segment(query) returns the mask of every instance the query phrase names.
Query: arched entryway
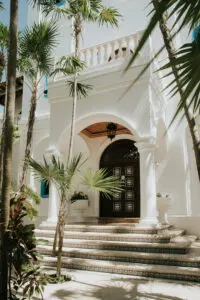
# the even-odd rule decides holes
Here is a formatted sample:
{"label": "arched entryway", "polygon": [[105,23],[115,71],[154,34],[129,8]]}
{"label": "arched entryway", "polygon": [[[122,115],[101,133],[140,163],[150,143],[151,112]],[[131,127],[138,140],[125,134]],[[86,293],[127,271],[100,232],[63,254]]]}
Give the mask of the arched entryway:
{"label": "arched entryway", "polygon": [[119,218],[136,218],[140,217],[140,182],[139,159],[139,154],[134,141],[126,139],[119,140],[114,142],[106,148],[101,157],[100,164],[100,168],[107,168],[110,175],[114,175],[118,177],[121,181],[123,187],[123,191],[119,193],[114,193],[110,200],[109,200],[102,195],[100,195],[100,217]]}

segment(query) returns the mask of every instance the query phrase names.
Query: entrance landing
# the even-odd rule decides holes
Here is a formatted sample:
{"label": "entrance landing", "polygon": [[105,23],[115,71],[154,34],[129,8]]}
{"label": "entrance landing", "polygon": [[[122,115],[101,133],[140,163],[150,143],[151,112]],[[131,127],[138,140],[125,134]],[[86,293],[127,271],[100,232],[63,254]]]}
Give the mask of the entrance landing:
{"label": "entrance landing", "polygon": [[120,223],[139,223],[140,219],[141,218],[111,218],[101,217],[98,219],[98,223],[101,224],[106,224],[113,223],[111,224]]}

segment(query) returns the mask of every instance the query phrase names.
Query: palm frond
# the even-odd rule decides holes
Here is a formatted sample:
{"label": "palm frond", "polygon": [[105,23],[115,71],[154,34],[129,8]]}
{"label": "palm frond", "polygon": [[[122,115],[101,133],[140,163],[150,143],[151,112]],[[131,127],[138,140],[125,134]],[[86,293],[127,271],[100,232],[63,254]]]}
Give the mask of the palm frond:
{"label": "palm frond", "polygon": [[47,3],[42,5],[42,11],[45,16],[51,15],[54,20],[57,20],[62,17],[69,18],[75,17],[74,16],[73,12],[69,9],[62,6],[58,7],[56,5],[52,5],[52,4]]}
{"label": "palm frond", "polygon": [[7,49],[8,45],[9,35],[9,30],[8,28],[4,23],[0,22],[0,51],[3,52]]}
{"label": "palm frond", "polygon": [[84,70],[86,66],[85,62],[82,61],[78,58],[74,56],[62,56],[56,64],[55,70],[50,74],[54,76],[61,73],[66,76],[69,76],[75,74],[75,72],[80,72]]}
{"label": "palm frond", "polygon": [[[200,23],[200,13],[199,15],[200,7],[200,0],[161,0],[157,1],[156,10],[153,9],[151,12],[152,13],[150,21],[143,34],[136,49],[134,54],[131,58],[127,67],[127,70],[138,56],[139,53],[145,44],[161,18],[164,12],[170,10],[169,18],[176,13],[176,18],[174,22],[173,27],[178,24],[178,28],[177,32],[179,32],[185,25],[189,25],[189,30],[191,30]],[[152,3],[153,1],[149,2]]]}
{"label": "palm frond", "polygon": [[[85,98],[88,96],[88,92],[93,89],[93,86],[88,84],[84,84],[80,82],[77,82],[77,95],[80,100],[82,97]],[[67,82],[69,86],[70,90],[69,95],[73,97],[74,97],[74,81],[68,80]]]}
{"label": "palm frond", "polygon": [[3,2],[1,0],[0,3],[0,10],[4,10]]}
{"label": "palm frond", "polygon": [[44,159],[43,163],[40,163],[35,160],[32,158],[30,158],[27,162],[28,167],[31,169],[35,178],[40,181],[43,180],[46,182],[52,182],[57,183],[60,179],[61,175],[60,174],[60,169],[57,168],[57,164],[50,162],[48,163],[44,157]]}
{"label": "palm frond", "polygon": [[80,172],[81,167],[85,164],[86,160],[83,160],[83,155],[84,154],[80,153],[76,155],[75,155],[70,161],[67,167],[66,168],[65,182],[65,186],[69,189],[75,176],[78,172]]}
{"label": "palm frond", "polygon": [[28,27],[21,33],[19,41],[19,52],[18,67],[28,76],[36,76],[39,72],[41,76],[49,73],[53,66],[53,62],[52,51],[57,44],[57,25],[53,22],[41,22],[38,24],[34,23],[32,27],[28,28]]}
{"label": "palm frond", "polygon": [[[168,8],[172,8],[170,14],[170,16],[174,15],[176,12],[176,20],[174,23],[174,25],[178,23],[180,24],[179,27],[181,30],[184,26],[189,25],[189,30],[193,30],[194,27],[199,24],[200,20],[200,13],[199,15],[200,7],[200,0],[189,0],[191,1],[183,0],[170,0],[172,1],[168,1]],[[161,5],[163,5],[164,0],[162,0],[160,4]]]}
{"label": "palm frond", "polygon": [[119,181],[116,176],[108,176],[108,171],[105,169],[100,169],[96,171],[94,171],[90,169],[88,169],[83,175],[82,180],[82,184],[86,185],[89,189],[93,189],[103,193],[108,199],[113,193],[113,192],[117,192],[122,191],[120,182]]}
{"label": "palm frond", "polygon": [[[177,53],[176,58],[173,62],[177,69],[179,74],[179,84],[177,87],[177,81],[173,79],[167,87],[167,88],[171,88],[171,95],[172,97],[179,92],[180,89],[184,90],[178,108],[178,114],[182,110],[185,103],[187,102],[189,108],[191,106],[195,111],[200,110],[200,76],[199,78],[200,70],[200,32],[194,42],[183,45]],[[169,68],[171,71],[172,64],[167,62],[160,70],[165,70]],[[170,72],[166,75],[170,76],[172,73]]]}
{"label": "palm frond", "polygon": [[120,17],[122,17],[118,10],[118,9],[115,8],[111,6],[107,6],[109,7],[102,7],[102,11],[101,9],[98,19],[99,25],[111,25],[113,27],[118,27],[118,22]]}

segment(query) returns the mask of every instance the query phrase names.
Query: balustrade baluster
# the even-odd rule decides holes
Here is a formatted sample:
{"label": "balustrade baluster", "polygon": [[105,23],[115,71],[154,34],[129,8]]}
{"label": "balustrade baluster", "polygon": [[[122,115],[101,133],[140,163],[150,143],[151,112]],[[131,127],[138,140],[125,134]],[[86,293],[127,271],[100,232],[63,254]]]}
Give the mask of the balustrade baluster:
{"label": "balustrade baluster", "polygon": [[[141,37],[141,32],[137,32],[136,34],[127,36],[117,40],[112,41],[99,45],[86,49],[82,49],[80,52],[80,58],[86,65],[86,67],[91,68],[111,61],[113,62],[119,58],[132,55],[134,52],[139,40]],[[57,58],[55,58],[54,61],[54,65],[56,64]],[[60,77],[59,73],[56,77]]]}
{"label": "balustrade baluster", "polygon": [[109,58],[109,44],[105,44],[104,49],[104,62],[108,62]]}
{"label": "balustrade baluster", "polygon": [[104,45],[100,45],[97,49],[98,53],[97,51],[97,63],[99,64],[103,64],[104,62],[104,52],[105,50]]}
{"label": "balustrade baluster", "polygon": [[90,61],[90,66],[95,66],[96,65],[97,55],[97,51],[96,47],[92,48],[91,49],[90,54],[91,52]]}
{"label": "balustrade baluster", "polygon": [[90,67],[91,63],[90,59],[91,57],[91,53],[90,49],[86,49],[86,63],[87,67]]}

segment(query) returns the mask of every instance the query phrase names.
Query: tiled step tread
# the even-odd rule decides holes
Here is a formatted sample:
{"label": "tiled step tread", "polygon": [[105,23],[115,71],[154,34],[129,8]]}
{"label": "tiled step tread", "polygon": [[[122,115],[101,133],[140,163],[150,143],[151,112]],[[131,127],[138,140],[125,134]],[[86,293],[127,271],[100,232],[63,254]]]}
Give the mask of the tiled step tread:
{"label": "tiled step tread", "polygon": [[[77,269],[94,271],[112,273],[117,273],[122,274],[142,276],[149,277],[164,278],[182,280],[195,281],[200,282],[200,269],[198,268],[179,267],[171,266],[154,265],[136,264],[132,264],[124,262],[113,262],[108,261],[87,259],[69,258],[63,258],[62,263],[63,267],[73,269]],[[50,265],[56,265],[57,258],[45,256],[43,259],[43,263]]]}
{"label": "tiled step tread", "polygon": [[[123,249],[127,251],[133,251],[133,249],[137,249],[142,252],[145,252],[145,248],[152,249],[156,251],[160,249],[173,250],[175,249],[180,250],[187,249],[190,245],[191,244],[188,240],[188,242],[166,243],[156,243],[134,242],[125,242],[107,241],[91,240],[69,239],[64,239],[64,246],[67,245],[67,247],[88,248],[89,247],[100,249],[104,249],[104,248],[115,250]],[[49,245],[53,243],[54,238],[46,237],[45,240],[49,242]],[[37,236],[36,239],[40,240]]]}
{"label": "tiled step tread", "polygon": [[[108,260],[113,258],[117,261],[117,258],[125,258],[129,259],[133,258],[137,259],[143,259],[147,261],[150,260],[154,260],[165,261],[163,260],[172,261],[182,262],[199,263],[200,265],[200,256],[196,257],[191,255],[171,254],[155,253],[141,253],[135,252],[107,250],[84,249],[76,248],[71,248],[63,247],[63,256],[70,256],[82,258],[89,258],[102,257],[102,261],[106,256]],[[51,254],[52,250],[52,246],[44,245],[39,245],[37,248],[40,253],[46,253]]]}
{"label": "tiled step tread", "polygon": [[[125,233],[127,234],[122,233],[114,234],[116,233],[90,232],[75,232],[65,231],[65,238],[74,239],[82,239],[93,240],[91,239],[100,240],[104,240],[125,241],[136,241],[134,240],[141,241],[154,241],[167,242],[173,237],[177,236],[178,234],[180,235],[184,234],[182,230],[177,230],[175,231],[171,231],[164,234],[160,233],[158,234],[143,234]],[[36,235],[39,236],[43,237],[48,236],[50,237],[55,235],[55,231],[53,230],[35,230]]]}
{"label": "tiled step tread", "polygon": [[174,243],[181,242],[185,242],[187,241],[191,243],[195,242],[197,240],[197,236],[195,235],[184,235],[180,236],[175,236],[171,238],[171,242],[176,242]]}
{"label": "tiled step tread", "polygon": [[[100,225],[94,225],[88,224],[90,225],[84,224],[85,225],[76,224],[70,225],[65,225],[65,230],[69,231],[88,232],[104,232],[123,233],[142,233],[155,234],[159,231],[162,230],[162,228],[149,228],[142,227],[136,226],[132,223],[131,225],[127,223],[128,224],[124,224]],[[49,230],[55,230],[55,226],[40,226],[40,229]],[[163,229],[169,228],[171,227],[169,226],[165,227]]]}

